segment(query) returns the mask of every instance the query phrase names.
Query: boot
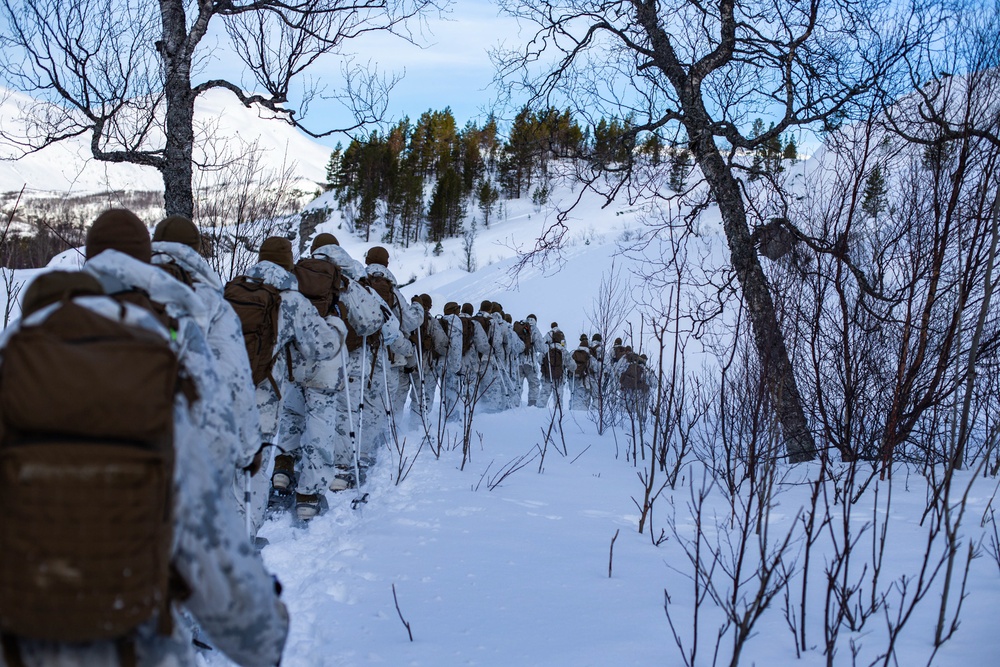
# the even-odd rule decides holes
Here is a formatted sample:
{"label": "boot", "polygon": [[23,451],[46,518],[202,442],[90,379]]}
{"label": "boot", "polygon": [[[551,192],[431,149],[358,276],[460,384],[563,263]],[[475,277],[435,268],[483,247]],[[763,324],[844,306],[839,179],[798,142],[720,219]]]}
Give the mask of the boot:
{"label": "boot", "polygon": [[274,467],[272,475],[272,485],[275,490],[280,491],[290,491],[294,490],[296,480],[294,470],[295,458],[288,454],[280,454],[274,458]]}
{"label": "boot", "polygon": [[296,510],[296,515],[299,521],[306,522],[323,513],[328,509],[328,505],[324,496],[319,494],[301,494],[297,493],[295,506]]}

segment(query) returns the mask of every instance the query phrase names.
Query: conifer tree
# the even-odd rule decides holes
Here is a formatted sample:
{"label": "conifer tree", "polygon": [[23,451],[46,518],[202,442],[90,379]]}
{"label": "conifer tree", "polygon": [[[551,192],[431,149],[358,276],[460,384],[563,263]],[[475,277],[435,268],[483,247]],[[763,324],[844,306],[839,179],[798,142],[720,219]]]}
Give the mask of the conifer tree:
{"label": "conifer tree", "polygon": [[869,174],[866,180],[862,196],[861,209],[873,219],[877,219],[879,214],[887,208],[887,184],[880,165],[876,164]]}

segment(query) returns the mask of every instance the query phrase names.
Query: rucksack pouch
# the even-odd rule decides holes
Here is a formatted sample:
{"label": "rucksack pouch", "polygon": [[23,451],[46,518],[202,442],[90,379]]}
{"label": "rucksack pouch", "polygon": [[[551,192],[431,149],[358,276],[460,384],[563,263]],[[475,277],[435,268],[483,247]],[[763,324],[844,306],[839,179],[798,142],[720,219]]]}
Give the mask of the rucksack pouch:
{"label": "rucksack pouch", "polygon": [[81,436],[122,440],[150,441],[172,430],[174,398],[178,373],[177,359],[162,340],[115,337],[65,340],[43,327],[26,327],[12,337],[5,351],[0,378],[0,405],[7,427],[21,432]]}
{"label": "rucksack pouch", "polygon": [[171,503],[172,463],[164,452],[141,448],[129,443],[85,443],[55,440],[0,447],[0,505],[4,512],[0,534],[0,632],[25,638],[64,642],[98,641],[122,637],[166,608],[172,531]]}

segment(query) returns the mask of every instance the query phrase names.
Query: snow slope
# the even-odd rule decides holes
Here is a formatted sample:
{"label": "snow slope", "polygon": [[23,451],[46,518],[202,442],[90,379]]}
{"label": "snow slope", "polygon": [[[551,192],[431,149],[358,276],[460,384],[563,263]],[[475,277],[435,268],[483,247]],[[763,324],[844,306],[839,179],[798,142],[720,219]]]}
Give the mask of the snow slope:
{"label": "snow slope", "polygon": [[[22,157],[20,149],[12,144],[0,141],[0,192],[17,192],[24,186],[29,194],[55,193],[64,194],[79,194],[115,190],[150,191],[162,190],[163,184],[159,172],[153,168],[100,162],[91,157],[88,137],[84,136],[67,140]],[[196,102],[195,119],[203,137],[210,136],[217,145],[226,145],[228,150],[243,150],[256,142],[272,166],[294,163],[297,177],[313,184],[307,191],[325,180],[325,166],[331,151],[285,123],[264,118],[258,111],[241,106],[227,91],[215,90],[199,96]],[[21,106],[29,100],[21,94],[0,90],[0,123],[8,133],[22,126]],[[205,177],[210,184],[215,172],[207,172]]]}

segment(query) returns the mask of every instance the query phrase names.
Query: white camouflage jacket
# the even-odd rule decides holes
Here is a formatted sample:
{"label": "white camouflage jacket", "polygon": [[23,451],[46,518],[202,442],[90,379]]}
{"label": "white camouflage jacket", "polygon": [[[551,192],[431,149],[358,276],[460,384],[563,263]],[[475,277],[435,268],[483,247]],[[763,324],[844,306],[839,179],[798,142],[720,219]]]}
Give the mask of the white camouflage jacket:
{"label": "white camouflage jacket", "polygon": [[238,432],[238,443],[240,447],[235,465],[240,468],[248,467],[259,447],[260,417],[254,396],[251,370],[245,347],[239,318],[223,295],[224,286],[220,277],[202,256],[189,246],[173,242],[153,242],[153,264],[165,264],[172,260],[188,272],[193,280],[195,293],[202,299],[208,312],[207,342],[219,366],[219,373],[228,395],[231,399]]}
{"label": "white camouflage jacket", "polygon": [[220,365],[213,354],[206,335],[210,322],[210,313],[203,300],[192,290],[162,270],[118,251],[109,249],[90,259],[83,265],[83,270],[96,277],[109,295],[135,288],[145,291],[150,299],[164,305],[168,314],[177,320],[178,357],[191,376],[201,398],[196,409],[195,422],[212,454],[216,467],[230,469],[232,464],[245,458],[244,444],[240,442],[234,404],[222,379]]}
{"label": "white camouflage jacket", "polygon": [[279,385],[289,380],[288,358],[292,359],[291,376],[294,381],[303,382],[308,374],[314,371],[317,363],[337,359],[344,339],[344,329],[333,327],[319,315],[312,303],[298,291],[297,281],[294,275],[280,266],[269,261],[261,261],[248,269],[245,275],[281,290],[281,299],[277,338],[275,342],[275,363],[271,374]]}
{"label": "white camouflage jacket", "polygon": [[546,352],[546,343],[536,323],[526,322],[530,327],[530,335],[531,347],[525,346],[521,354],[520,363],[525,364],[531,363],[537,371],[539,362]]}
{"label": "white camouflage jacket", "polygon": [[[288,613],[275,591],[275,584],[255,549],[248,543],[245,530],[227,494],[218,493],[225,482],[215,471],[217,466],[203,446],[197,412],[179,395],[175,402],[174,537],[173,564],[192,591],[190,597],[174,606],[173,635],[160,636],[154,619],[139,627],[135,641],[139,667],[174,667],[198,664],[188,625],[179,615],[178,606],[182,606],[194,617],[209,643],[235,662],[246,667],[268,667],[278,664],[288,631]],[[119,664],[116,643],[108,641],[80,644],[66,644],[21,640],[20,653],[27,667],[87,667]],[[107,297],[81,297],[75,302],[104,316],[158,333],[173,347],[183,361],[180,350],[189,342],[167,331],[155,317],[139,306],[120,303]],[[0,333],[0,348],[18,328],[42,322],[60,306],[53,303]],[[0,665],[6,665],[0,652]]]}

